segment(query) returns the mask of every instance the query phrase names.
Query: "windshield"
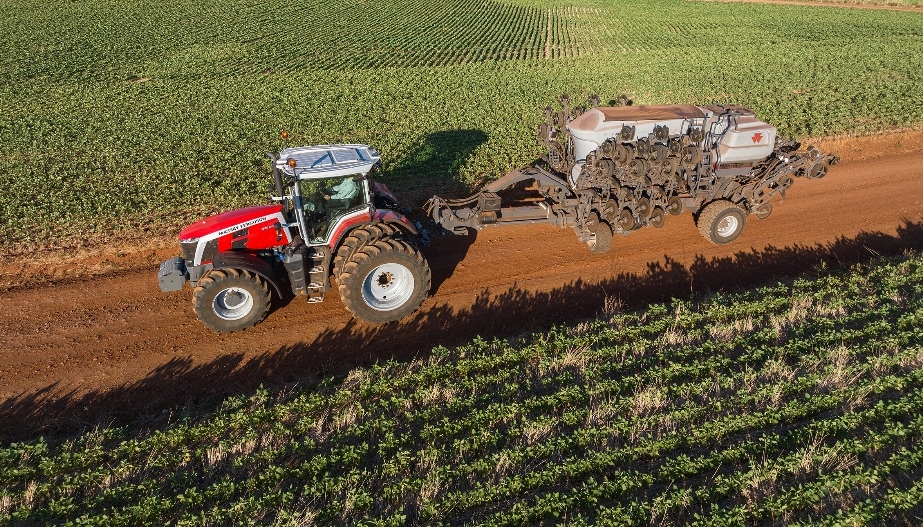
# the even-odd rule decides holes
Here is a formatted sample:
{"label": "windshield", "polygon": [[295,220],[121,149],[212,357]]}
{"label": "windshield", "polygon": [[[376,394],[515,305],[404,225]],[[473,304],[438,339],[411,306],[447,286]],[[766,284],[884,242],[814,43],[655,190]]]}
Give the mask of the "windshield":
{"label": "windshield", "polygon": [[361,176],[349,176],[320,180],[303,180],[299,182],[301,196],[302,210],[305,220],[303,234],[310,243],[318,243],[327,241],[333,228],[339,219],[351,212],[364,208],[368,201]]}

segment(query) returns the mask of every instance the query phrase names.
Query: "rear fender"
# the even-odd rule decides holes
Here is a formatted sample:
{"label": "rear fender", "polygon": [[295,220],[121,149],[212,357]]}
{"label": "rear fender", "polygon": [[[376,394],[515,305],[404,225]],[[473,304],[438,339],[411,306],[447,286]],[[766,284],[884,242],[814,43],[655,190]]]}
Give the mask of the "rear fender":
{"label": "rear fender", "polygon": [[400,228],[415,236],[418,235],[418,230],[412,221],[402,214],[393,210],[375,210],[375,219],[385,223],[391,223]]}
{"label": "rear fender", "polygon": [[330,239],[328,245],[334,251],[339,245],[353,229],[371,223],[379,222],[392,224],[397,227],[415,237],[419,235],[418,230],[412,221],[402,214],[392,210],[384,209],[375,209],[370,221],[369,213],[351,218],[338,225],[334,230],[334,234]]}
{"label": "rear fender", "polygon": [[252,272],[267,280],[279,298],[282,298],[282,289],[279,283],[279,279],[272,265],[271,265],[263,259],[251,253],[240,251],[229,251],[216,254],[212,262],[213,269],[231,268],[238,269],[244,269]]}

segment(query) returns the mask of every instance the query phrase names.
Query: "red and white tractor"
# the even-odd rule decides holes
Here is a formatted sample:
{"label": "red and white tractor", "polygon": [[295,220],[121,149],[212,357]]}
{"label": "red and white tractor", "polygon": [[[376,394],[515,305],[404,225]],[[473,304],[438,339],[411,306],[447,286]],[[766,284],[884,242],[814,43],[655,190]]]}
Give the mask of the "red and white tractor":
{"label": "red and white tractor", "polygon": [[187,280],[193,287],[193,305],[198,318],[210,329],[227,332],[245,329],[261,321],[269,310],[272,293],[281,298],[286,287],[309,302],[321,302],[331,286],[330,277],[335,275],[343,304],[357,317],[376,324],[397,320],[417,310],[430,291],[431,272],[417,245],[420,227],[397,210],[397,201],[385,185],[373,181],[381,162],[378,152],[366,145],[352,144],[286,148],[277,155],[268,154],[273,160],[274,193],[271,204],[249,207],[212,216],[187,226],[178,235],[183,254],[161,264],[158,275],[160,287],[163,292],[181,289]]}
{"label": "red and white tractor", "polygon": [[[573,107],[565,94],[560,111],[547,108],[536,138],[548,151],[542,160],[507,174],[465,199],[444,199],[434,196],[424,208],[434,233],[468,234],[472,229],[538,223],[573,229],[592,254],[610,251],[615,234],[626,235],[642,227],[662,228],[667,216],[690,211],[702,236],[716,245],[731,243],[742,233],[748,215],[764,220],[798,177],[821,178],[839,158],[776,136],[776,128],[758,119],[750,108],[734,105],[697,106],[693,105],[598,107],[599,97],[590,97],[589,107]],[[366,145],[328,145],[284,149],[273,161],[275,203],[226,212],[187,226],[179,235],[183,255],[160,264],[159,279],[162,291],[180,290],[187,280],[194,286],[193,304],[200,321],[216,331],[234,331],[250,327],[264,318],[270,306],[271,291],[281,298],[286,287],[311,302],[321,302],[335,276],[343,303],[356,317],[375,324],[396,321],[416,311],[431,290],[430,270],[416,243],[428,240],[428,230],[403,215],[389,189],[373,180],[380,163],[378,152]],[[535,195],[504,206],[503,189],[520,185]]]}

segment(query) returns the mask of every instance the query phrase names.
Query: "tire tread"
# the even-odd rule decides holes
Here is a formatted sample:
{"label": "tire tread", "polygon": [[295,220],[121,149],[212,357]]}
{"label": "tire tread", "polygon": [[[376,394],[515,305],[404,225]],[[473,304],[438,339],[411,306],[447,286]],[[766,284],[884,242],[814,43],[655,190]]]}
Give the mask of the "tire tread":
{"label": "tire tread", "polygon": [[391,237],[397,237],[402,236],[402,231],[397,227],[389,223],[382,222],[380,223],[362,225],[352,230],[342,242],[335,255],[333,261],[333,275],[338,277],[344,266],[356,251],[376,240]]}
{"label": "tire tread", "polygon": [[[337,278],[338,288],[344,306],[356,317],[372,324],[382,324],[392,322],[405,317],[418,310],[423,301],[427,298],[431,285],[431,271],[421,252],[412,244],[400,237],[388,237],[375,240],[356,250],[342,268]],[[374,260],[378,259],[389,254],[399,254],[408,259],[408,263],[416,267],[421,276],[422,282],[412,296],[405,304],[392,311],[377,311],[367,306],[362,296],[363,269],[367,266],[374,264]]]}
{"label": "tire tread", "polygon": [[[246,270],[240,270],[232,268],[224,268],[209,270],[203,277],[199,279],[196,286],[193,290],[192,302],[194,311],[201,322],[207,327],[217,332],[229,333],[246,329],[255,325],[264,319],[269,310],[271,303],[271,293],[267,282],[259,275]],[[247,316],[240,320],[234,321],[229,321],[218,318],[212,310],[211,305],[212,298],[211,291],[216,288],[220,291],[223,282],[228,281],[248,282],[255,286],[259,295],[253,295],[255,316]]]}
{"label": "tire tread", "polygon": [[[696,225],[701,235],[710,242],[716,245],[723,245],[731,242],[738,237],[744,228],[746,215],[742,209],[731,201],[722,199],[710,203],[701,210],[696,221]],[[714,236],[712,230],[715,221],[730,209],[734,209],[740,212],[741,216],[741,224],[736,234],[729,239],[719,239]]]}

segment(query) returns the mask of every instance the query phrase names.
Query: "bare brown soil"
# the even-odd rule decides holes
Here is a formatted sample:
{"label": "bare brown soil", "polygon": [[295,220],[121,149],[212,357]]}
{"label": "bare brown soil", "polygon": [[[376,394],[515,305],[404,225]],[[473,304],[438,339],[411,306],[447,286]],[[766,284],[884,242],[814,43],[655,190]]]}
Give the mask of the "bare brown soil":
{"label": "bare brown soil", "polygon": [[[741,237],[729,246],[712,246],[700,236],[689,213],[669,218],[662,230],[646,228],[616,240],[609,254],[590,255],[572,232],[539,225],[485,230],[472,237],[437,237],[426,251],[435,277],[433,292],[418,314],[401,323],[375,327],[352,320],[334,293],[322,304],[309,305],[300,299],[277,301],[264,323],[241,333],[221,336],[206,329],[193,317],[189,289],[169,294],[159,293],[155,266],[176,251],[170,241],[161,239],[133,251],[91,251],[62,258],[44,257],[44,275],[22,261],[5,264],[7,290],[0,298],[0,424],[0,441],[29,436],[44,428],[70,429],[103,420],[151,414],[171,405],[250,390],[260,385],[280,385],[391,358],[405,360],[425,356],[434,345],[462,343],[478,336],[515,337],[527,329],[589,318],[618,303],[627,307],[716,290],[730,290],[800,273],[820,265],[836,265],[909,250],[923,250],[923,132],[911,131],[899,134],[814,141],[819,146],[839,153],[845,160],[821,180],[799,180],[766,221],[751,216]],[[13,280],[10,268],[25,272],[25,279]]]}

